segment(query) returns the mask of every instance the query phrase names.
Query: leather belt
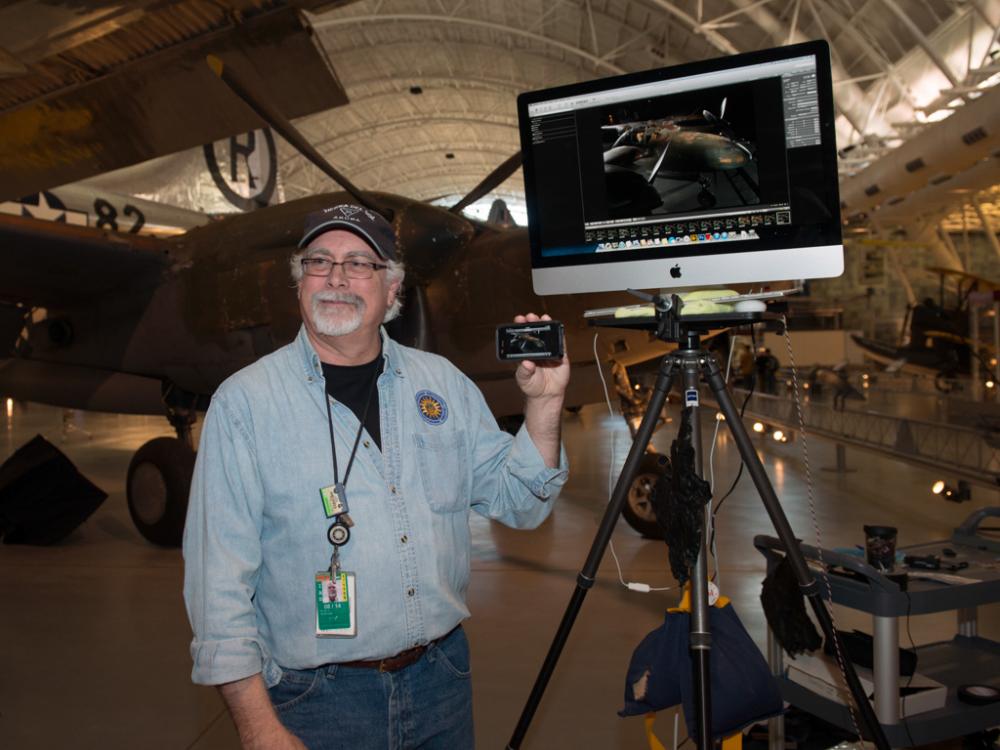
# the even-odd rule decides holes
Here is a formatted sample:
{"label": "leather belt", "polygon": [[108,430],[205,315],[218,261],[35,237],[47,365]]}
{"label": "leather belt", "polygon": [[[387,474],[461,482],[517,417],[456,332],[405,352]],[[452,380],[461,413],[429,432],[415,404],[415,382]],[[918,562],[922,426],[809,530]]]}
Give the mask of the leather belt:
{"label": "leather belt", "polygon": [[375,660],[360,660],[338,663],[342,667],[376,669],[381,672],[396,672],[413,664],[419,660],[430,646],[438,644],[453,633],[457,627],[448,633],[432,641],[426,645],[414,647],[403,651],[394,656]]}

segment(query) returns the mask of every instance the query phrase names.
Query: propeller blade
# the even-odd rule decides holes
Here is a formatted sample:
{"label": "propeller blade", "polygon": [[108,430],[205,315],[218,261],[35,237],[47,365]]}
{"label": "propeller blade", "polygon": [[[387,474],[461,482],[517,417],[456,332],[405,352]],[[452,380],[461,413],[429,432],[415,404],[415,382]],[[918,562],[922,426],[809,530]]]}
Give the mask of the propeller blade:
{"label": "propeller blade", "polygon": [[647,184],[652,184],[657,176],[669,149],[671,141],[668,141],[658,158],[647,180]]}
{"label": "propeller blade", "polygon": [[308,141],[281,113],[262,97],[251,92],[251,88],[231,66],[226,66],[223,61],[214,55],[208,55],[205,60],[214,73],[241,99],[274,130],[300,153],[352,196],[359,204],[384,216],[387,220],[392,221],[393,215],[392,210],[379,204],[354,185],[328,162]]}
{"label": "propeller blade", "polygon": [[463,209],[483,197],[505,181],[522,165],[522,153],[518,151],[498,166],[465,196],[457,203],[448,209],[453,213],[459,213]]}

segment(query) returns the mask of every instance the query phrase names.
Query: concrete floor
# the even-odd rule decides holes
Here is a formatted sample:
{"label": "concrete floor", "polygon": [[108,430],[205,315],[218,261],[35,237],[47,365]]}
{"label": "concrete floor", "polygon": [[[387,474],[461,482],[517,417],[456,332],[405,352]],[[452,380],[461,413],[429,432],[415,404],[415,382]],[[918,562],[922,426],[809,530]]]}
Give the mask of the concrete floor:
{"label": "concrete floor", "polygon": [[[215,690],[190,684],[189,631],[181,597],[182,563],[179,551],[152,547],[133,529],[124,500],[124,475],[132,452],[148,439],[171,432],[163,419],[78,413],[63,442],[63,412],[55,408],[0,403],[0,461],[38,432],[60,446],[89,478],[110,493],[103,506],[62,544],[51,548],[0,545],[0,748],[187,748],[199,750],[238,748],[234,729]],[[473,651],[477,743],[480,748],[505,747],[574,587],[607,498],[609,466],[620,467],[630,442],[623,422],[595,405],[565,420],[565,438],[571,461],[571,478],[551,519],[535,532],[513,531],[473,516],[473,577],[469,597],[473,617],[465,624]],[[607,554],[523,746],[527,748],[645,748],[642,721],[618,718],[629,657],[643,636],[661,623],[664,609],[676,603],[676,592],[641,594],[622,588],[611,556]],[[929,494],[937,475],[849,449],[850,474],[820,470],[835,463],[833,445],[811,439],[808,448],[823,546],[862,544],[863,523],[897,525],[901,545],[945,537],[973,508],[1000,504],[997,492],[973,488],[974,501],[957,507]],[[744,479],[725,505],[719,520],[719,566],[723,593],[730,596],[752,636],[762,646],[766,632],[758,598],[764,565],[752,544],[753,535],[772,531],[751,483]],[[782,445],[760,438],[761,455],[797,535],[815,541],[804,476],[801,440]],[[663,544],[642,539],[622,521],[613,540],[625,579],[672,587]],[[955,626],[953,614],[913,617],[910,629],[917,644],[950,637]],[[722,431],[715,454],[716,486],[728,489],[739,463],[732,440]],[[1000,638],[1000,606],[981,609],[981,634]],[[838,626],[871,628],[865,617],[837,608]],[[671,745],[672,712],[664,712],[657,725],[662,740]],[[674,434],[669,427],[656,435],[653,444],[665,451]]]}

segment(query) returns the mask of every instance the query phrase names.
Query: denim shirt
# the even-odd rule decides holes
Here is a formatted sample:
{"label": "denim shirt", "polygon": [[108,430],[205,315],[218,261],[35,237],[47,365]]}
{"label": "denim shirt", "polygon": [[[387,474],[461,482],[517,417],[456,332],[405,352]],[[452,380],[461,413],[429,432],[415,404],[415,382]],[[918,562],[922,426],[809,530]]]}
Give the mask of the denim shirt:
{"label": "denim shirt", "polygon": [[[470,573],[469,509],[513,527],[534,528],[547,517],[568,473],[564,450],[557,469],[547,468],[524,427],[515,437],[499,430],[478,388],[446,359],[397,344],[382,332],[384,369],[378,380],[382,450],[364,433],[345,489],[353,522],[350,541],[340,549],[341,569],[356,574],[357,637],[319,639],[315,634],[314,574],[329,567],[332,549],[319,489],[334,483],[324,380],[320,363],[303,327],[295,341],[233,375],[218,388],[205,419],[193,480],[184,537],[185,600],[194,635],[191,647],[195,683],[220,684],[262,672],[268,687],[278,683],[282,668],[306,669],[329,663],[387,657],[442,636],[470,615],[464,600]],[[360,422],[347,406],[331,400],[339,469],[342,477]]]}

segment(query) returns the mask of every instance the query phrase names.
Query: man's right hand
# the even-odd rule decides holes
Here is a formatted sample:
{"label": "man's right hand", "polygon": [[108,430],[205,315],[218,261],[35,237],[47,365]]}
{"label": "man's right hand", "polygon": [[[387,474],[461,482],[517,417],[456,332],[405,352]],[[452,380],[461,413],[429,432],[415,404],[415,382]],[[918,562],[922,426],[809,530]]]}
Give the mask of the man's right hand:
{"label": "man's right hand", "polygon": [[242,746],[246,750],[307,750],[305,744],[284,727],[279,720],[271,702],[262,677],[259,673],[246,678],[218,686],[219,691],[228,707],[239,734]]}
{"label": "man's right hand", "polygon": [[244,750],[308,750],[304,743],[282,725],[278,724],[272,731],[262,734],[256,735],[248,741],[241,742]]}

